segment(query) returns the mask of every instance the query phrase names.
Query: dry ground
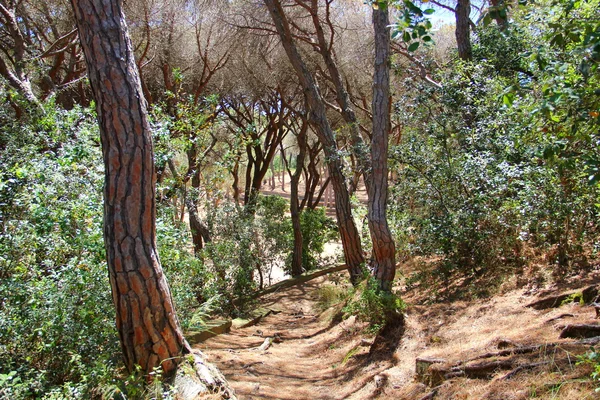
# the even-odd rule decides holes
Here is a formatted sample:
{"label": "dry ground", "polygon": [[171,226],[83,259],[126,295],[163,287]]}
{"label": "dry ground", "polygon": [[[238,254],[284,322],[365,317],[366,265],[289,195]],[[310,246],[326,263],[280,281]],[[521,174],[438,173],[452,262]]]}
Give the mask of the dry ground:
{"label": "dry ground", "polygon": [[[588,378],[591,371],[589,367],[577,365],[577,355],[586,351],[588,347],[567,345],[570,340],[558,340],[558,334],[564,324],[577,322],[596,323],[593,307],[570,303],[557,308],[539,311],[525,306],[544,294],[587,285],[598,282],[598,273],[593,272],[575,278],[559,287],[551,287],[545,292],[508,286],[495,296],[480,300],[428,303],[427,290],[417,288],[401,294],[408,304],[404,333],[393,351],[375,356],[368,355],[373,338],[364,332],[365,325],[352,317],[342,321],[331,320],[336,310],[330,309],[321,313],[317,306],[319,287],[345,281],[345,275],[323,277],[263,298],[260,302],[267,306],[276,305],[282,312],[265,318],[257,325],[212,338],[199,346],[224,373],[241,399],[421,399],[431,392],[431,388],[415,379],[415,358],[432,357],[446,359],[449,365],[488,352],[495,352],[500,339],[519,345],[565,342],[551,351],[523,356],[522,362],[544,362],[543,366],[521,372],[508,381],[499,379],[509,371],[499,371],[485,379],[452,378],[437,388],[436,399],[587,399],[599,398]],[[279,336],[282,340],[265,351],[258,350],[265,337]],[[562,314],[573,315],[549,321]]]}

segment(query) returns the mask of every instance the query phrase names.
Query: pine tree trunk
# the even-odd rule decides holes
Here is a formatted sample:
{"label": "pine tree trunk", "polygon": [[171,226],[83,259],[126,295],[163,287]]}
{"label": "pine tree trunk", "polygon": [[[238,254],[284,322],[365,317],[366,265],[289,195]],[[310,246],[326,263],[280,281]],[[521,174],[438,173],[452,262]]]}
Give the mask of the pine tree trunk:
{"label": "pine tree trunk", "polygon": [[372,18],[375,35],[375,58],[372,107],[373,113],[373,127],[371,149],[372,171],[370,179],[371,183],[368,187],[369,198],[368,205],[368,215],[369,225],[373,246],[373,275],[378,280],[380,288],[384,290],[390,290],[395,273],[395,245],[388,226],[386,213],[388,192],[388,138],[391,125],[390,116],[390,49],[389,14],[387,8],[382,7],[374,9]]}
{"label": "pine tree trunk", "polygon": [[456,36],[459,57],[463,60],[472,60],[472,52],[470,36],[470,15],[471,9],[470,0],[457,0],[457,4],[455,13],[456,19],[455,38]]}
{"label": "pine tree trunk", "polygon": [[281,40],[283,46],[305,92],[310,108],[310,121],[316,128],[317,135],[324,148],[328,161],[328,167],[335,195],[336,213],[345,259],[352,283],[357,284],[361,277],[364,260],[360,237],[352,216],[350,201],[342,169],[342,164],[332,130],[326,115],[325,104],[318,87],[301,56],[293,39],[288,22],[286,18],[279,0],[264,0],[267,6]]}
{"label": "pine tree trunk", "polygon": [[[72,3],[87,64],[92,91],[96,101],[105,168],[104,211],[104,233],[109,275],[116,312],[116,322],[126,366],[131,373],[138,364],[147,375],[160,365],[166,375],[173,373],[184,354],[192,351],[184,337],[175,312],[168,285],[160,264],[156,244],[155,207],[155,174],[152,143],[145,102],[125,22],[121,0],[73,0]],[[197,353],[194,357],[197,374],[200,379],[199,391],[223,390],[223,396],[234,397],[223,377]]]}
{"label": "pine tree trunk", "polygon": [[[352,147],[352,152],[356,161],[356,166],[351,183],[350,196],[357,190],[360,176],[363,175],[366,187],[368,188],[370,178],[369,175],[371,169],[368,148],[365,144],[359,131],[359,123],[353,108],[351,105],[350,97],[343,82],[342,76],[335,60],[332,45],[326,38],[318,13],[319,9],[319,0],[311,0],[310,12],[319,45],[319,50],[335,88],[336,100],[340,108],[343,119],[347,124],[350,131],[350,139]],[[326,2],[324,7],[330,7],[330,3]]]}

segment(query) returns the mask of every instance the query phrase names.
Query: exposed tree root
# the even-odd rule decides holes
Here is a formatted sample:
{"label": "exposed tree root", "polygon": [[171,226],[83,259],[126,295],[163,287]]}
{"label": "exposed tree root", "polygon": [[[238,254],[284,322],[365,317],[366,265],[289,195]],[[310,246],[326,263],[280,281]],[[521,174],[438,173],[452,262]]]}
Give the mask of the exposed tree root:
{"label": "exposed tree root", "polygon": [[595,284],[587,287],[581,291],[575,291],[547,297],[536,301],[527,305],[529,307],[539,310],[558,307],[562,305],[563,303],[568,302],[580,301],[587,304],[593,302],[598,295],[598,288]]}
{"label": "exposed tree root", "polygon": [[218,399],[226,399],[235,400],[236,398],[234,390],[229,385],[222,373],[213,365],[206,360],[204,355],[199,350],[195,350],[184,357],[187,359],[179,364],[174,381],[174,385],[177,390],[177,395],[179,400],[195,400],[211,398]]}
{"label": "exposed tree root", "polygon": [[[542,361],[527,363],[523,363],[523,355],[539,352],[538,356],[548,355],[558,347],[573,346],[587,346],[600,343],[600,326],[593,325],[597,336],[570,342],[559,342],[517,347],[494,352],[489,352],[470,359],[461,361],[449,367],[444,360],[439,359],[417,358],[417,378],[421,381],[433,386],[439,385],[446,380],[459,377],[478,379],[491,379],[498,370],[512,370],[498,379],[507,381],[523,371],[549,364],[549,361]],[[433,398],[435,392],[433,391],[424,398]]]}
{"label": "exposed tree root", "polygon": [[549,364],[549,361],[545,361],[541,362],[525,364],[519,366],[507,374],[498,379],[503,380],[507,380],[512,378],[517,374],[522,371],[535,368],[539,366],[541,366]]}
{"label": "exposed tree root", "polygon": [[600,336],[600,325],[586,324],[570,324],[565,327],[561,332],[559,338],[592,338]]}
{"label": "exposed tree root", "polygon": [[544,323],[550,323],[560,319],[570,317],[574,317],[574,314],[568,313],[564,313],[549,319]]}

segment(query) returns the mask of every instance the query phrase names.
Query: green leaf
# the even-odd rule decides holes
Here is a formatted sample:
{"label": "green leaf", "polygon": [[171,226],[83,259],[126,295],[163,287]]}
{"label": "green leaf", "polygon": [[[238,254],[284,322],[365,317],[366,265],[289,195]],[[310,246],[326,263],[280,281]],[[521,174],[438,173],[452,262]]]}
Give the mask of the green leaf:
{"label": "green leaf", "polygon": [[431,9],[427,9],[423,11],[424,14],[429,15],[433,14],[435,11],[434,9],[430,8]]}
{"label": "green leaf", "polygon": [[486,13],[483,19],[483,23],[484,27],[486,27],[491,23],[492,19],[489,13]]}
{"label": "green leaf", "polygon": [[409,32],[408,31],[404,31],[403,36],[403,41],[406,42],[410,42],[411,40],[411,36]]}
{"label": "green leaf", "polygon": [[411,52],[413,52],[417,50],[420,44],[419,42],[414,42],[408,47],[408,51]]}

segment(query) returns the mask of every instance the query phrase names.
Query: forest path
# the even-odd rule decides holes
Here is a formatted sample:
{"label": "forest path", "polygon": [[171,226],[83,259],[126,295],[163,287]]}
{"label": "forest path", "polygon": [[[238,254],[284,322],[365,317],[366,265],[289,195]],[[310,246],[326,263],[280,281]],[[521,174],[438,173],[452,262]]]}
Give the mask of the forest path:
{"label": "forest path", "polygon": [[[544,363],[544,367],[520,372],[518,378],[507,380],[499,379],[509,371],[500,369],[487,379],[458,378],[446,381],[435,399],[461,398],[466,399],[525,400],[534,392],[543,398],[572,400],[597,398],[593,383],[588,380],[590,368],[576,364],[577,356],[588,350],[588,346],[568,347],[572,339],[559,339],[559,333],[566,324],[596,324],[594,307],[587,304],[563,302],[552,308],[537,310],[527,305],[533,301],[557,293],[577,291],[600,282],[600,271],[575,277],[569,282],[542,290],[523,287],[507,281],[503,290],[485,299],[457,300],[436,303],[430,301],[432,295],[424,286],[403,292],[403,298],[409,305],[405,317],[405,326],[401,339],[387,350],[373,355],[369,353],[374,338],[365,333],[365,324],[351,317],[343,321],[333,318],[341,309],[333,307],[321,312],[318,306],[319,296],[328,292],[320,288],[328,286],[349,285],[344,271],[317,278],[301,285],[284,289],[259,298],[260,307],[283,310],[263,318],[258,324],[217,336],[197,345],[225,375],[240,400],[257,399],[394,399],[415,400],[426,396],[431,388],[415,380],[415,359],[419,357],[447,360],[449,365],[497,351],[501,342],[514,343],[517,347],[562,342],[551,354],[535,352],[517,359],[516,363]],[[267,337],[279,337],[282,341],[274,343],[266,350],[259,349]],[[405,271],[411,266],[403,265]]]}
{"label": "forest path", "polygon": [[[283,312],[265,317],[257,325],[233,330],[229,333],[214,337],[196,346],[202,350],[220,369],[234,388],[239,399],[334,399],[351,398],[364,399],[376,396],[378,389],[374,379],[377,374],[391,366],[390,360],[368,360],[368,347],[361,340],[365,337],[359,334],[360,325],[352,318],[340,323],[331,323],[332,312],[328,311],[320,315],[316,306],[318,295],[317,290],[331,277],[321,277],[307,283],[265,296],[260,302],[264,307],[275,306]],[[258,349],[268,337],[280,336],[281,342],[272,344],[265,352]]]}

